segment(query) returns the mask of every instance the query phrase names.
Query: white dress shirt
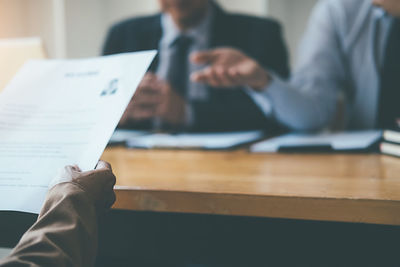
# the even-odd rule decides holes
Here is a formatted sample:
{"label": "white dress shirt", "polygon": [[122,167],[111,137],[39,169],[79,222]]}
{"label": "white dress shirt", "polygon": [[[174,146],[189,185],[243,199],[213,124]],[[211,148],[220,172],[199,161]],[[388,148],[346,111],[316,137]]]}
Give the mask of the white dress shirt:
{"label": "white dress shirt", "polygon": [[[163,12],[161,19],[162,30],[163,34],[159,44],[159,65],[157,71],[157,75],[161,78],[165,80],[168,78],[168,72],[171,61],[170,59],[173,54],[174,46],[172,46],[173,42],[182,34],[192,38],[193,41],[188,53],[205,50],[209,48],[210,39],[209,34],[213,16],[212,8],[209,8],[207,15],[199,24],[186,32],[182,33],[178,28],[169,14]],[[190,82],[188,79],[187,91],[188,101],[207,99],[207,86],[203,84]],[[203,68],[205,66],[194,65],[188,58],[189,74],[190,74]]]}

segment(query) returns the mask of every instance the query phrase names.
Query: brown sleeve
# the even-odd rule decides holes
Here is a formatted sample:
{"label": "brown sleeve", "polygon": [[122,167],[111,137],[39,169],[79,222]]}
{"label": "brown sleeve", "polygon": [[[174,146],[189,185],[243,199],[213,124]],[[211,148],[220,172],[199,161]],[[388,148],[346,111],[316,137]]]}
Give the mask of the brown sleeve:
{"label": "brown sleeve", "polygon": [[57,185],[50,190],[47,196],[47,199],[37,221],[23,236],[18,244],[7,258],[0,262],[0,267],[9,266],[93,266],[95,259],[97,247],[97,218],[94,204],[87,196],[83,189],[77,184],[71,182]]}

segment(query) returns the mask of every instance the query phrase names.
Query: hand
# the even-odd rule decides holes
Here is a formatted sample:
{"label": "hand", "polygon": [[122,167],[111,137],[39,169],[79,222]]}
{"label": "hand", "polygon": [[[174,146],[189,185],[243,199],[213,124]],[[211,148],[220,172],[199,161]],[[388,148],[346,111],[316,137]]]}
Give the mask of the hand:
{"label": "hand", "polygon": [[93,171],[82,172],[78,166],[67,166],[64,168],[59,180],[62,182],[71,182],[77,184],[86,192],[88,196],[93,202],[96,207],[98,214],[100,214],[107,210],[112,206],[116,199],[115,194],[113,188],[116,182],[116,179],[112,171],[110,164],[102,161],[99,161],[96,167]]}
{"label": "hand", "polygon": [[152,73],[147,73],[142,80],[137,89],[135,94],[128,105],[120,121],[120,124],[123,125],[131,121],[136,121],[152,119],[157,115],[157,111],[159,106],[162,101],[162,94],[163,88],[156,75]]}
{"label": "hand", "polygon": [[195,82],[202,82],[207,83],[214,87],[227,87],[248,86],[256,90],[260,90],[266,87],[270,80],[268,74],[257,62],[236,49],[228,48],[219,48],[212,50],[203,52],[199,52],[192,54],[191,61],[196,64],[208,64],[209,66],[202,70],[192,74],[191,79]]}
{"label": "hand", "polygon": [[396,0],[373,0],[373,4],[381,7],[387,12],[392,15],[396,17],[400,17],[400,1]]}
{"label": "hand", "polygon": [[185,110],[186,104],[184,99],[172,89],[168,83],[160,79],[154,73],[147,73],[143,79],[120,121],[121,125],[125,124],[130,121],[136,121],[152,119],[158,117],[172,125],[178,125],[184,122],[186,114]]}
{"label": "hand", "polygon": [[166,122],[172,126],[179,126],[184,124],[186,116],[186,103],[183,97],[176,92],[168,83],[165,83],[165,94],[164,101],[160,104],[158,112],[158,116],[165,122]]}

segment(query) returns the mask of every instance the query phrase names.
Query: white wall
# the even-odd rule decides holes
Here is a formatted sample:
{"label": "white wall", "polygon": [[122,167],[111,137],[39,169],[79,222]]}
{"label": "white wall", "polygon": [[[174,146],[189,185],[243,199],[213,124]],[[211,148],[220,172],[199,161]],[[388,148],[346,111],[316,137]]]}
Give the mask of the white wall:
{"label": "white wall", "polygon": [[15,37],[22,37],[27,35],[28,31],[28,23],[25,19],[26,15],[26,7],[24,4],[23,0],[0,0],[0,38]]}
{"label": "white wall", "polygon": [[267,14],[268,4],[269,0],[215,0],[226,10],[232,12],[244,13],[245,14],[260,16],[264,16]]}
{"label": "white wall", "polygon": [[284,27],[285,35],[288,44],[291,57],[292,66],[293,64],[294,66],[297,55],[297,48],[308,22],[309,17],[313,7],[318,0],[269,0],[269,16],[273,17],[281,21]]}
{"label": "white wall", "polygon": [[[66,53],[68,57],[81,57],[94,56],[100,54],[102,45],[108,28],[113,24],[121,20],[131,17],[151,14],[159,11],[157,0],[83,0],[67,0],[65,3],[67,17],[66,22],[67,49]],[[247,0],[245,4],[242,0],[218,0],[227,10],[262,16],[266,14],[267,0]]]}
{"label": "white wall", "polygon": [[50,57],[60,57],[65,54],[57,55],[58,47],[59,43],[57,39],[57,32],[61,31],[62,33],[63,29],[57,29],[57,19],[56,15],[54,11],[54,5],[57,0],[23,0],[24,4],[26,8],[26,16],[25,20],[29,23],[27,29],[29,36],[41,36],[44,42],[46,51]]}
{"label": "white wall", "polygon": [[[73,58],[95,56],[100,54],[102,45],[108,28],[117,21],[130,17],[158,12],[158,0],[0,0],[0,38],[11,38],[16,37],[39,36],[43,38],[50,57],[68,57]],[[296,58],[296,47],[305,27],[311,8],[317,0],[217,0],[226,10],[261,16],[273,16],[283,23],[292,59]]]}
{"label": "white wall", "polygon": [[65,9],[66,15],[65,19],[66,31],[66,53],[67,57],[85,57],[98,55],[100,50],[100,46],[106,25],[104,18],[104,5],[98,4],[99,0],[67,0],[65,3]]}
{"label": "white wall", "polygon": [[[40,36],[44,41],[48,55],[52,57],[62,56],[58,48],[61,44],[57,41],[57,33],[63,31],[63,29],[57,29],[57,21],[59,20],[54,11],[55,3],[62,0],[0,0],[0,38],[14,38]],[[56,55],[58,51],[60,55]]]}

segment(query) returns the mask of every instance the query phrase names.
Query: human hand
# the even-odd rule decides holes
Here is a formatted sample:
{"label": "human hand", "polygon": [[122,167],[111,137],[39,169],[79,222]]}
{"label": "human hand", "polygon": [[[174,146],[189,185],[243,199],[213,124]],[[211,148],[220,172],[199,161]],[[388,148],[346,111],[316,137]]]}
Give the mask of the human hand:
{"label": "human hand", "polygon": [[88,196],[92,201],[96,208],[98,214],[102,213],[107,210],[112,206],[116,199],[115,194],[113,188],[116,182],[116,179],[112,171],[110,164],[106,162],[99,161],[95,169],[95,170],[84,172],[82,172],[78,166],[65,166],[59,178],[60,182],[71,182],[77,184]]}
{"label": "human hand", "polygon": [[159,106],[162,101],[162,85],[155,74],[148,72],[144,77],[138,87],[135,94],[128,105],[120,121],[120,124],[123,125],[130,121],[134,121],[147,120],[153,118],[157,115],[157,111]]}
{"label": "human hand", "polygon": [[119,123],[123,125],[130,121],[136,121],[152,119],[158,117],[172,125],[178,125],[183,123],[185,119],[185,110],[186,104],[184,98],[175,92],[167,82],[160,79],[153,73],[147,73],[138,87],[137,91],[128,106]]}
{"label": "human hand", "polygon": [[392,15],[398,17],[400,17],[400,1],[398,0],[373,0],[373,4],[381,7],[387,12]]}
{"label": "human hand", "polygon": [[231,48],[217,48],[217,49],[201,52],[197,52],[191,55],[191,61],[196,64],[207,64],[209,66],[202,70],[192,74],[191,80],[195,82],[200,82],[207,83],[214,87],[227,87],[248,86],[256,90],[261,90],[267,86],[270,79],[268,74],[257,62],[238,50]]}
{"label": "human hand", "polygon": [[172,126],[179,126],[184,124],[186,116],[186,103],[185,99],[174,90],[169,84],[165,82],[164,85],[164,98],[162,102],[159,107],[158,114],[162,121],[166,122]]}

